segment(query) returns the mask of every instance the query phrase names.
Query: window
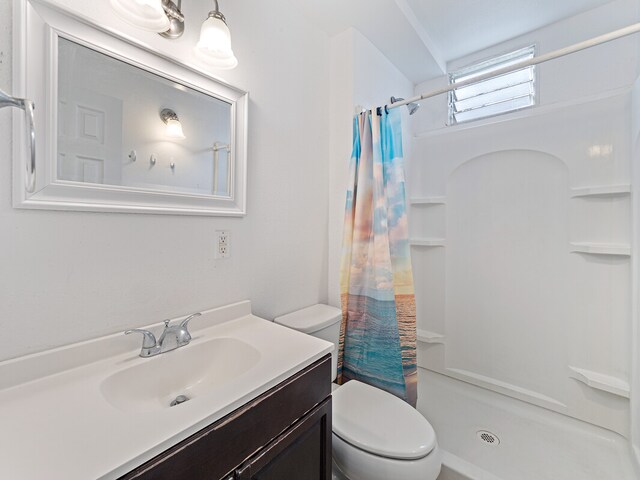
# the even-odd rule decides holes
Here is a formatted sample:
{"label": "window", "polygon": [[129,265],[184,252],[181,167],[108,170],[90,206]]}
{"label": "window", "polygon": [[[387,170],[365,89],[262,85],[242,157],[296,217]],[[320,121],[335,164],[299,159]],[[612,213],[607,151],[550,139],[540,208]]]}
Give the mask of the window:
{"label": "window", "polygon": [[[449,124],[453,125],[522,109],[535,105],[535,66],[529,66],[473,84],[455,89],[449,92]],[[449,75],[449,82],[451,85],[495,71],[534,57],[535,50],[533,45],[462,69]]]}

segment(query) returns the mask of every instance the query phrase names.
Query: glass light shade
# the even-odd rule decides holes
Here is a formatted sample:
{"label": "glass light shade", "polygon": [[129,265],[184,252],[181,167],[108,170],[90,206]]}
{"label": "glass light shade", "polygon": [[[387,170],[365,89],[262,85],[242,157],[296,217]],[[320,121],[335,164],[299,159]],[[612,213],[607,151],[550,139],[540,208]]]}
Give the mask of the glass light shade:
{"label": "glass light shade", "polygon": [[170,26],[170,21],[164,11],[162,4],[162,0],[110,0],[111,5],[115,12],[124,20],[142,29],[160,33],[168,30]]}
{"label": "glass light shade", "polygon": [[184,135],[180,121],[176,119],[168,119],[166,123],[166,132],[167,136],[174,138],[183,139],[187,138]]}
{"label": "glass light shade", "polygon": [[210,17],[202,23],[200,39],[195,48],[197,56],[206,63],[212,66],[223,69],[231,69],[236,67],[238,62],[232,51],[230,31],[224,21],[215,17]]}

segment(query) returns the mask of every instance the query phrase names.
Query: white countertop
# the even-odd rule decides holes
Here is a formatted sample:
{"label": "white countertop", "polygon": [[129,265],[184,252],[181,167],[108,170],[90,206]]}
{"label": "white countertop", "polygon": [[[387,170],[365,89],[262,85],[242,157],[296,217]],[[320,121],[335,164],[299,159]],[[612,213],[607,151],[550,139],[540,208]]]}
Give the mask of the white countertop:
{"label": "white countertop", "polygon": [[[205,312],[190,324],[193,339],[190,344],[177,350],[146,359],[138,357],[139,345],[133,351],[130,339],[120,334],[0,363],[0,477],[12,480],[36,480],[115,479],[246,403],[332,351],[333,344],[280,326],[251,315],[249,301]],[[177,407],[160,410],[137,412],[121,410],[106,400],[101,391],[104,380],[113,374],[142,362],[172,362],[172,354],[197,344],[221,337],[239,339],[257,349],[261,358],[251,369]],[[122,353],[123,344],[128,349]]]}

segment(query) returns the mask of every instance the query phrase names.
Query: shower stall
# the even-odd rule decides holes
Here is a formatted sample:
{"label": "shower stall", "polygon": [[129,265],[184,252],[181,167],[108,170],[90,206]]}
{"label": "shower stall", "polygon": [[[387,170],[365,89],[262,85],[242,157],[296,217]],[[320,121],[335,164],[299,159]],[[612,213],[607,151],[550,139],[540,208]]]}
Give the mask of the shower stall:
{"label": "shower stall", "polygon": [[[640,411],[632,405],[640,393],[634,375],[638,376],[637,346],[637,259],[639,128],[638,34],[536,66],[535,107],[473,121],[454,123],[445,101],[426,92],[443,92],[433,82],[417,86],[415,94],[423,96],[422,107],[409,121],[414,131],[409,167],[411,248],[416,291],[419,379],[418,408],[433,425],[445,454],[442,479],[540,480],[562,479],[611,480],[640,478],[632,443],[640,440],[633,429]],[[562,24],[552,26],[451,65],[451,71],[542,37],[539,47],[548,52]]]}
{"label": "shower stall", "polygon": [[[430,132],[416,138],[414,152],[412,216],[413,258],[418,316],[419,364],[423,368],[419,384],[419,407],[434,426],[443,444],[450,444],[452,450],[469,449],[459,454],[489,471],[505,469],[499,479],[577,478],[612,479],[636,478],[622,469],[618,456],[628,452],[625,437],[629,437],[632,313],[632,229],[631,180],[632,147],[630,107],[633,91],[622,90],[578,102],[562,103],[506,121],[442,132]],[[477,432],[490,431],[500,442],[500,448],[485,449]],[[545,477],[538,471],[551,468],[559,476]],[[593,476],[579,476],[580,468],[588,468]]]}

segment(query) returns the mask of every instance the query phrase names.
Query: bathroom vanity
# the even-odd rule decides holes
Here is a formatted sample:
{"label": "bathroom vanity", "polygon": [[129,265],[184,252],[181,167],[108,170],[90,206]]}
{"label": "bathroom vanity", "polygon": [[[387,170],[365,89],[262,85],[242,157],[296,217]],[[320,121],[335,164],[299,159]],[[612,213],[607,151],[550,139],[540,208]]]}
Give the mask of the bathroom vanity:
{"label": "bathroom vanity", "polygon": [[123,476],[120,480],[150,480],[154,479],[191,480],[236,479],[285,480],[329,480],[331,476],[331,408],[330,383],[326,381],[331,372],[331,356],[328,355],[235,411],[174,446],[138,468]]}
{"label": "bathroom vanity", "polygon": [[[251,314],[251,304],[247,301],[207,311],[190,322],[192,339],[188,345],[148,358],[139,357],[141,338],[120,333],[0,363],[0,462],[3,478],[25,480],[208,479],[267,479],[328,480],[331,476],[331,410],[330,377],[332,344],[272,323]],[[186,402],[171,406],[180,394],[188,398]],[[163,325],[159,322],[146,328],[157,333]]]}

